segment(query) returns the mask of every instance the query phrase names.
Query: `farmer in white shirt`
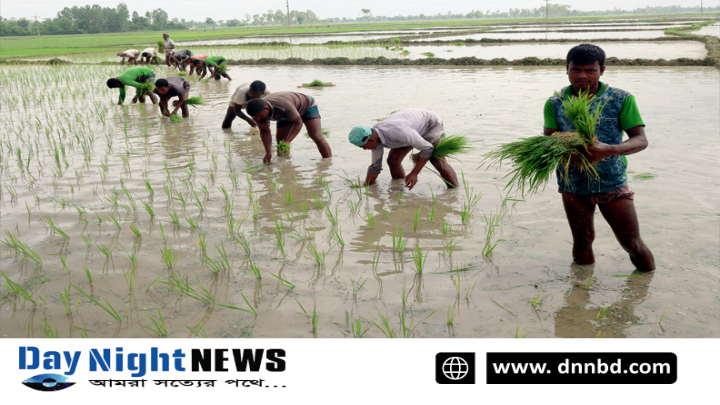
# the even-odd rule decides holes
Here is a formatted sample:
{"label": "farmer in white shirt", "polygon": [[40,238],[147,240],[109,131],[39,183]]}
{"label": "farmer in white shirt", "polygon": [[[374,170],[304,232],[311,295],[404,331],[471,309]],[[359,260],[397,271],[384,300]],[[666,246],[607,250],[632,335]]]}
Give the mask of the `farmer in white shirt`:
{"label": "farmer in white shirt", "polygon": [[163,34],[164,43],[163,44],[163,48],[166,55],[166,62],[167,66],[170,66],[171,64],[170,60],[174,53],[175,48],[174,41],[170,39],[168,34]]}
{"label": "farmer in white shirt", "polygon": [[265,83],[259,80],[253,81],[255,82],[241,84],[235,91],[231,98],[222,127],[224,129],[230,128],[235,117],[238,117],[247,122],[252,127],[257,127],[258,125],[254,120],[243,113],[242,109],[246,109],[248,101],[255,98],[262,98],[272,93],[271,90],[266,87]]}
{"label": "farmer in white shirt", "polygon": [[130,49],[123,51],[119,51],[116,56],[122,57],[121,65],[124,65],[125,61],[125,58],[128,58],[128,63],[129,65],[134,64],[132,65],[137,65],[137,59],[140,54],[139,50],[134,49]]}
{"label": "farmer in white shirt", "polygon": [[[404,109],[389,116],[383,121],[370,128],[363,126],[357,126],[352,129],[349,135],[349,141],[355,145],[366,150],[372,150],[372,164],[369,166],[364,184],[368,186],[374,184],[382,168],[382,160],[385,148],[390,149],[387,161],[393,179],[405,179],[405,186],[411,190],[417,182],[417,176],[428,161],[436,168],[450,189],[456,187],[459,183],[455,172],[445,159],[441,157],[433,157],[434,146],[444,135],[443,120],[435,113],[422,109]],[[419,149],[419,156],[415,166],[411,172],[406,175],[401,163],[405,157],[413,148]]]}
{"label": "farmer in white shirt", "polygon": [[156,49],[151,47],[152,48],[147,48],[142,51],[141,56],[141,60],[144,64],[148,64],[154,61],[157,65],[157,53]]}

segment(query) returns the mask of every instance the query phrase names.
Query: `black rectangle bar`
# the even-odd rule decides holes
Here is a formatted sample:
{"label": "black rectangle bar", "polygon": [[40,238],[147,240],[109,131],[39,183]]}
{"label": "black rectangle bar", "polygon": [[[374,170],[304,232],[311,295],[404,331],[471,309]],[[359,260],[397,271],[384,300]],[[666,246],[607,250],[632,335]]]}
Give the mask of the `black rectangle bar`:
{"label": "black rectangle bar", "polygon": [[487,353],[487,384],[673,384],[677,379],[677,356],[673,353],[621,353],[617,352],[579,353],[516,353]]}

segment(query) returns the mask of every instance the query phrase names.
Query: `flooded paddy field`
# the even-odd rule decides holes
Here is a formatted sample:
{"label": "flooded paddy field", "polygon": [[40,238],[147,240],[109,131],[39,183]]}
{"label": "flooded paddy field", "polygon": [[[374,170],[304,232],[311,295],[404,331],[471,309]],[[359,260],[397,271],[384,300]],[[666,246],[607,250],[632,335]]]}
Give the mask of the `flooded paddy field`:
{"label": "flooded paddy field", "polygon": [[697,31],[693,31],[694,34],[699,35],[712,35],[718,37],[720,37],[720,23],[714,23],[716,24],[706,25],[702,27],[698,30]]}
{"label": "flooded paddy field", "polygon": [[[6,68],[0,75],[0,116],[3,128],[0,140],[0,225],[3,229],[0,264],[0,336],[7,337],[314,337],[720,337],[718,198],[720,75],[716,68],[672,67],[608,67],[603,80],[636,96],[650,142],[649,149],[629,157],[629,176],[644,238],[656,257],[658,271],[638,275],[598,213],[595,266],[571,266],[571,235],[553,179],[544,191],[526,198],[503,194],[505,168],[477,168],[490,146],[542,133],[542,108],[547,97],[568,83],[562,67],[397,68],[391,67],[230,67],[231,82],[192,82],[191,94],[206,100],[183,123],[171,124],[154,105],[116,105],[118,94],[103,83],[123,70],[120,66]],[[444,118],[447,134],[465,135],[475,141],[477,150],[451,165],[464,176],[464,187],[448,191],[431,171],[424,170],[415,189],[407,191],[384,170],[374,187],[352,190],[344,178],[364,177],[371,155],[347,143],[347,134],[353,125],[371,125],[396,110],[409,107],[429,108]],[[291,90],[314,79],[333,82],[338,87],[300,90],[316,98],[334,157],[322,161],[313,143],[302,134],[293,142],[291,155],[262,166],[263,145],[244,122],[236,119],[231,130],[219,129],[231,94],[239,83],[263,79],[273,91]]]}

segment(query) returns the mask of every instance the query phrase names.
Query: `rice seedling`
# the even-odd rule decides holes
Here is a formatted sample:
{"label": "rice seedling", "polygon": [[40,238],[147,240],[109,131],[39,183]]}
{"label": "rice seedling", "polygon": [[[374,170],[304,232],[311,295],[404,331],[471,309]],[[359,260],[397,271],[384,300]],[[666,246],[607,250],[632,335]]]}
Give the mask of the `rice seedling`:
{"label": "rice seedling", "polygon": [[425,52],[420,54],[428,57],[435,57],[434,53],[430,52]]}
{"label": "rice seedling", "polygon": [[202,291],[198,291],[190,286],[187,279],[187,274],[184,280],[176,273],[172,273],[167,281],[162,281],[159,283],[167,285],[170,290],[201,302],[207,305],[212,305],[215,300],[214,296],[200,283],[198,278],[196,277],[199,286]]}
{"label": "rice seedling", "polygon": [[545,291],[541,289],[533,300],[529,301],[529,302],[533,308],[535,308],[541,305],[544,301],[544,300],[548,298],[551,294],[550,294],[543,296],[542,295]]}
{"label": "rice seedling", "polygon": [[245,256],[249,256],[251,252],[249,245],[245,237],[244,232],[242,232],[237,235],[233,235],[234,240],[242,247],[245,252]]}
{"label": "rice seedling", "polygon": [[608,314],[610,309],[611,309],[610,305],[608,305],[604,307],[597,313],[596,320],[599,320],[597,321],[604,319]]}
{"label": "rice seedling", "polygon": [[161,313],[159,309],[158,311],[159,321],[157,321],[149,315],[147,315],[149,319],[153,322],[154,328],[143,326],[141,327],[155,334],[159,337],[167,337],[167,328]]}
{"label": "rice seedling", "polygon": [[257,220],[260,214],[259,200],[253,200],[252,203],[253,219],[256,220]]}
{"label": "rice seedling", "polygon": [[458,311],[458,308],[456,307],[456,303],[452,303],[454,304],[449,304],[446,322],[449,325],[453,325],[456,316]]}
{"label": "rice seedling", "polygon": [[109,219],[119,230],[123,227],[120,224],[118,219],[111,214],[108,218],[107,216],[106,219]]}
{"label": "rice seedling", "polygon": [[7,230],[5,230],[6,238],[3,242],[12,252],[14,254],[19,257],[23,257],[33,262],[37,265],[42,265],[43,261],[37,253],[25,243],[21,241],[14,235]]}
{"label": "rice seedling", "polygon": [[32,299],[31,294],[27,292],[25,288],[11,280],[6,274],[0,271],[0,275],[5,279],[6,285],[0,285],[0,287],[3,287],[9,290],[17,296],[20,296],[33,303],[33,305],[37,303]]}
{"label": "rice seedling", "polygon": [[152,206],[145,202],[143,202],[145,208],[148,213],[151,217],[155,217],[155,214]]}
{"label": "rice seedling", "polygon": [[292,188],[288,187],[287,191],[286,192],[286,204],[291,204],[293,199],[292,192]]}
{"label": "rice seedling", "polygon": [[185,219],[189,226],[193,229],[199,228],[200,226],[201,225],[197,223],[190,217],[185,218]]}
{"label": "rice seedling", "polygon": [[279,156],[285,156],[290,153],[291,146],[290,144],[284,141],[279,141],[277,144],[277,152]]}
{"label": "rice seedling", "polygon": [[66,238],[69,238],[69,235],[68,235],[57,227],[52,219],[49,215],[47,215],[39,221],[42,223],[48,228],[52,230],[52,232],[56,233]]}
{"label": "rice seedling", "polygon": [[643,174],[638,174],[633,176],[633,179],[641,181],[642,180],[647,180],[655,178],[657,176],[651,173],[641,173]]}
{"label": "rice seedling", "polygon": [[144,82],[139,89],[137,89],[136,93],[136,97],[149,95],[148,94],[154,89],[154,84],[151,82]]}
{"label": "rice seedling", "polygon": [[152,186],[151,185],[148,180],[145,180],[145,184],[147,191],[148,189],[149,195],[154,195],[154,190]]}
{"label": "rice seedling", "polygon": [[273,273],[269,272],[268,273],[279,280],[285,286],[291,289],[297,288],[296,287],[296,286],[288,281],[284,279]]}
{"label": "rice seedling", "polygon": [[104,310],[120,323],[122,320],[122,318],[117,312],[111,304],[103,297],[100,297],[104,300],[107,307],[101,304],[99,301],[76,286],[72,285],[75,289]]}
{"label": "rice seedling", "polygon": [[323,251],[319,252],[314,244],[312,242],[310,243],[309,243],[307,248],[308,252],[312,255],[311,259],[319,266],[321,266],[325,264],[325,260],[326,256],[332,249],[332,248],[327,252]]}
{"label": "rice seedling", "polygon": [[449,234],[452,230],[452,224],[445,221],[445,220],[444,216],[441,223],[441,228],[444,235],[445,235]]}
{"label": "rice seedling", "polygon": [[337,225],[338,221],[337,205],[335,208],[335,213],[332,212],[329,206],[325,206],[325,212],[326,216],[331,223],[333,227]]}
{"label": "rice seedling", "polygon": [[578,132],[557,132],[550,136],[537,136],[502,145],[485,155],[484,162],[501,164],[505,160],[510,160],[513,168],[504,178],[511,177],[505,188],[511,191],[515,189],[521,191],[522,195],[534,193],[546,185],[551,174],[557,169],[560,176],[568,177],[571,165],[575,165],[578,169],[599,180],[599,176],[593,164],[580,151],[594,144],[595,140],[594,133],[595,126],[605,105],[598,104],[593,113],[589,112],[596,99],[588,93],[580,92],[579,96],[574,96],[569,100],[563,100],[567,116]]}
{"label": "rice seedling", "polygon": [[419,209],[414,213],[414,226],[413,228],[414,232],[417,232],[418,224],[419,222],[420,212],[422,208],[422,204]]}
{"label": "rice seedling", "polygon": [[180,223],[179,215],[174,211],[170,213],[169,212],[170,218],[169,224],[170,223],[171,223],[175,225],[179,225]]}
{"label": "rice seedling", "polygon": [[462,209],[461,212],[461,219],[463,223],[466,223],[470,221],[471,214],[472,212],[472,208],[466,204],[464,204]]}
{"label": "rice seedling", "polygon": [[523,328],[518,325],[516,328],[515,338],[527,338],[528,334],[528,333],[523,331]]}
{"label": "rice seedling", "polygon": [[207,333],[203,328],[203,327],[202,323],[198,323],[195,327],[196,328],[190,328],[184,325],[184,327],[190,331],[191,333],[197,337],[202,338],[208,338],[208,334]]}
{"label": "rice seedling", "polygon": [[308,83],[304,83],[300,86],[297,87],[306,87],[304,88],[313,87],[333,87],[337,86],[330,82],[323,82],[319,80],[313,80],[312,82]]}
{"label": "rice seedling", "polygon": [[170,121],[175,124],[181,123],[185,120],[180,116],[179,116],[176,114],[171,114],[169,117]]}
{"label": "rice seedling", "polygon": [[57,324],[55,327],[55,331],[53,331],[51,326],[48,323],[46,318],[43,318],[44,324],[39,324],[40,328],[42,329],[45,334],[47,338],[58,338],[59,336],[57,328]]}
{"label": "rice seedling", "polygon": [[658,324],[661,324],[667,312],[667,308],[663,313],[659,321],[658,320]]}
{"label": "rice seedling", "polygon": [[160,250],[161,256],[161,260],[165,266],[167,270],[172,270],[177,262],[181,253],[180,251],[176,253],[172,247],[167,248],[161,248]]}
{"label": "rice seedling", "polygon": [[404,250],[407,242],[407,240],[403,240],[403,228],[399,228],[399,224],[397,227],[396,225],[396,232],[394,232],[392,236],[393,248],[394,251],[401,252]]}
{"label": "rice seedling", "polygon": [[448,158],[452,158],[458,161],[457,155],[472,152],[475,148],[471,146],[471,142],[467,137],[458,135],[451,135],[441,139],[435,146],[432,156],[444,161]]}
{"label": "rice seedling", "polygon": [[396,333],[392,329],[389,324],[389,320],[387,316],[380,313],[374,301],[373,302],[380,318],[380,322],[382,326],[379,325],[373,321],[370,322],[386,337],[389,338],[397,338]]}
{"label": "rice seedling", "polygon": [[360,201],[356,202],[352,200],[348,200],[348,205],[352,212],[359,210]]}
{"label": "rice seedling", "polygon": [[164,53],[164,44],[162,40],[158,40],[157,42],[158,48],[158,53]]}
{"label": "rice seedling", "polygon": [[72,312],[72,305],[70,301],[68,289],[66,287],[64,290],[64,295],[62,290],[58,292],[61,298],[66,314],[70,315]]}
{"label": "rice seedling", "polygon": [[455,237],[444,243],[445,248],[444,249],[448,256],[452,256],[453,252],[453,251],[458,244],[460,242],[455,242]]}
{"label": "rice seedling", "polygon": [[422,274],[423,270],[427,257],[428,251],[423,256],[423,253],[418,243],[417,242],[415,251],[413,251],[412,256],[413,262],[415,266],[414,270],[418,274]]}
{"label": "rice seedling", "polygon": [[402,203],[403,201],[404,195],[403,191],[399,191],[398,196],[398,203]]}
{"label": "rice seedling", "polygon": [[338,243],[341,247],[341,249],[344,248],[345,244],[344,240],[341,233],[341,229],[331,229],[331,238]]}
{"label": "rice seedling", "polygon": [[283,236],[284,232],[284,226],[281,218],[279,223],[277,219],[274,220],[275,224],[275,231],[276,239],[278,247],[283,255],[287,254],[286,253],[284,247],[284,240]]}
{"label": "rice seedling", "polygon": [[251,261],[253,260],[249,260],[249,268],[253,274],[258,280],[262,279],[262,277],[258,267]]}
{"label": "rice seedling", "polygon": [[368,223],[373,230],[375,229],[374,218],[373,214],[368,210],[367,212],[366,210],[366,215],[368,222]]}

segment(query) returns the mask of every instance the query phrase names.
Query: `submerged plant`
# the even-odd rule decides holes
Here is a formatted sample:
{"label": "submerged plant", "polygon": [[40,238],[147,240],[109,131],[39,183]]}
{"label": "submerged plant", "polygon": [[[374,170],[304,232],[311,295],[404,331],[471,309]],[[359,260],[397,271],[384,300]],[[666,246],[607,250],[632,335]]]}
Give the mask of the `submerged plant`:
{"label": "submerged plant", "polygon": [[334,87],[337,86],[329,82],[323,82],[319,80],[314,80],[310,83],[305,83],[298,87]]}
{"label": "submerged plant", "polygon": [[277,143],[277,147],[278,155],[283,156],[289,154],[291,146],[290,144],[284,141],[280,141]]}

